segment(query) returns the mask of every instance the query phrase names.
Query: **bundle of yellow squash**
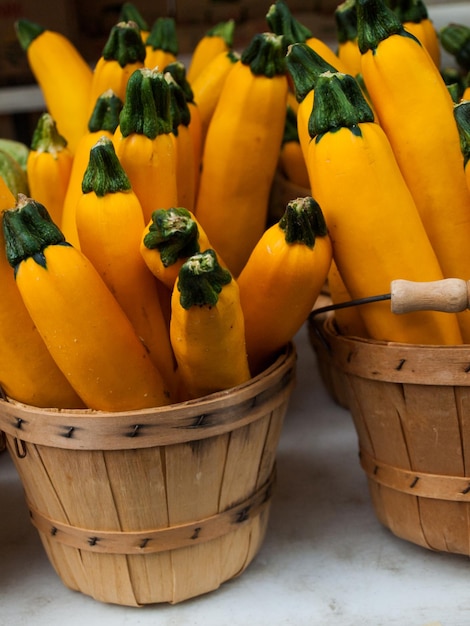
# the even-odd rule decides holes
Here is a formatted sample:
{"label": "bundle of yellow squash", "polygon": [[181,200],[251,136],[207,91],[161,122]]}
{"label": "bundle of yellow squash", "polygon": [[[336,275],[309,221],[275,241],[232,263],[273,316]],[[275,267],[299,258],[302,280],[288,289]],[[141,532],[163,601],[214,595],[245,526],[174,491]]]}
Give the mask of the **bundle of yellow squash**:
{"label": "bundle of yellow squash", "polygon": [[117,22],[94,68],[90,68],[67,38],[23,19],[17,23],[17,32],[47,105],[32,139],[26,166],[31,192],[12,194],[4,180],[0,180],[2,232],[0,272],[9,296],[0,304],[0,338],[5,347],[0,356],[0,383],[7,396],[35,406],[120,411],[160,406],[235,387],[261,372],[294,336],[308,316],[328,275],[332,256],[331,242],[320,205],[310,196],[291,199],[281,219],[267,228],[269,194],[282,146],[289,92],[284,36],[270,31],[257,34],[239,55],[232,50],[233,20],[217,26],[197,44],[188,69],[178,60],[174,24],[165,17],[145,32],[138,24],[135,10],[130,19]]}

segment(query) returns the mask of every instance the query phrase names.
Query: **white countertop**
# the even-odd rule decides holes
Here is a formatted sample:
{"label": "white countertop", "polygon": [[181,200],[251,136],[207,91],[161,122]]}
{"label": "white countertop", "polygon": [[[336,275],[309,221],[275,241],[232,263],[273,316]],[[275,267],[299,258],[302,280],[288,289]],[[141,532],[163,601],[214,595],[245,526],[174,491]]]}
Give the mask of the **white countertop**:
{"label": "white countertop", "polygon": [[370,502],[365,477],[358,463],[356,436],[349,412],[332,403],[319,377],[315,358],[305,328],[295,337],[298,351],[297,382],[290,404],[278,451],[277,482],[266,539],[258,555],[242,575],[204,596],[175,605],[164,604],[135,608],[103,604],[64,587],[50,565],[35,530],[29,521],[20,483],[7,452],[0,454],[0,626],[81,626],[85,623],[117,626],[157,624],[167,626],[398,626],[468,626],[470,622],[470,563],[468,557],[431,552],[397,538],[378,523]]}

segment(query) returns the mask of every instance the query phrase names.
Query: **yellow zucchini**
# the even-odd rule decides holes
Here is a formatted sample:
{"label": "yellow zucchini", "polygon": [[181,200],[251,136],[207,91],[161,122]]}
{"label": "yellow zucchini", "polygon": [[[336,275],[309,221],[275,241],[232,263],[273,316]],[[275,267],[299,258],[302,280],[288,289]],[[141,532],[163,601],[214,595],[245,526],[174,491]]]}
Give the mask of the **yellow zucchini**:
{"label": "yellow zucchini", "polygon": [[149,35],[146,39],[145,44],[146,54],[144,63],[145,67],[152,69],[157,68],[161,71],[170,63],[176,61],[178,53],[178,43],[175,20],[171,17],[160,17],[155,20]]}
{"label": "yellow zucchini", "polygon": [[228,270],[219,266],[214,251],[210,249],[192,256],[182,265],[172,296],[172,309],[170,329],[171,340],[177,361],[184,392],[187,398],[196,398],[218,391],[231,388],[250,380],[250,373],[245,348],[244,325],[243,315],[240,303],[238,286]]}
{"label": "yellow zucchini", "polygon": [[222,257],[233,275],[238,275],[264,230],[266,223],[270,191],[276,168],[283,135],[288,87],[285,69],[283,38],[270,33],[263,33],[254,37],[228,76],[209,127],[204,147],[201,176],[195,214],[215,248]]}
{"label": "yellow zucchini", "polygon": [[312,197],[296,198],[288,203],[283,217],[265,232],[251,254],[237,281],[245,323],[246,348],[251,372],[257,374],[270,364],[278,352],[293,338],[308,317],[326,281],[332,258],[332,248],[323,214],[317,202]]}
{"label": "yellow zucchini", "polygon": [[194,96],[194,100],[200,112],[202,127],[203,142],[204,141],[210,121],[214,112],[224,84],[227,76],[233,67],[235,62],[239,60],[239,54],[234,51],[224,51],[215,56],[201,71],[192,84],[192,89]]}
{"label": "yellow zucchini", "polygon": [[88,123],[88,130],[82,137],[77,145],[63,206],[61,228],[66,240],[74,246],[79,247],[78,235],[76,226],[75,211],[78,201],[82,194],[82,181],[89,161],[90,151],[101,136],[112,138],[119,123],[119,115],[122,108],[122,102],[112,90],[107,90],[98,98],[93,112]]}
{"label": "yellow zucchini", "polygon": [[170,105],[170,88],[162,72],[143,68],[134,72],[129,81],[124,104],[120,117],[120,123],[113,138],[116,153],[130,180],[132,188],[141,203],[145,224],[149,221],[153,211],[159,208],[168,208],[177,205],[176,158],[176,144],[172,129],[172,123]]}
{"label": "yellow zucchini", "polygon": [[[390,144],[382,128],[373,121],[373,115],[356,81],[349,75],[326,72],[317,79],[311,127],[312,140],[309,146],[307,165],[311,179],[315,179],[315,197],[322,208],[332,242],[334,259],[348,291],[353,299],[389,293],[391,281],[399,277],[415,281],[430,281],[442,279],[443,273],[425,230],[412,196],[399,168]],[[383,301],[361,306],[361,314],[370,337],[381,340],[428,344],[462,344],[462,339],[456,315],[431,311],[417,312],[404,315],[393,315],[389,303]]]}
{"label": "yellow zucchini", "polygon": [[270,6],[266,15],[266,19],[272,31],[276,34],[284,37],[285,45],[291,45],[295,43],[304,43],[307,45],[326,62],[337,69],[338,71],[347,72],[347,68],[339,58],[337,54],[321,39],[314,36],[310,30],[296,18],[292,14],[286,2],[282,0],[277,0]]}
{"label": "yellow zucchini", "polygon": [[[453,101],[437,68],[420,42],[404,30],[398,17],[380,0],[357,0],[359,45],[362,53],[362,74],[382,127],[388,138],[404,178],[411,193],[443,272],[445,278],[465,276],[470,266],[470,200],[462,164],[459,136],[453,113]],[[459,314],[464,342],[470,342],[470,311]]]}
{"label": "yellow zucchini", "polygon": [[112,27],[102,52],[94,68],[87,110],[87,122],[92,112],[98,98],[110,88],[123,102],[125,99],[127,82],[134,71],[143,67],[146,53],[145,46],[141,38],[140,30],[135,22],[119,22]]}
{"label": "yellow zucchini", "polygon": [[30,149],[27,160],[27,172],[29,192],[32,197],[46,207],[52,219],[57,225],[61,225],[64,203],[71,174],[74,156],[68,147],[66,139],[59,132],[55,121],[49,113],[45,113],[40,116],[33,135]]}
{"label": "yellow zucchini", "polygon": [[195,162],[196,154],[195,148],[193,144],[193,136],[190,130],[191,115],[187,101],[183,90],[175,80],[170,72],[165,72],[164,76],[167,81],[170,88],[170,113],[172,120],[173,133],[175,138],[176,154],[176,173],[177,195],[177,205],[182,206],[191,211],[194,210],[196,191],[196,174],[197,166]]}
{"label": "yellow zucchini", "polygon": [[154,276],[164,284],[171,291],[177,279],[180,268],[189,257],[211,247],[208,238],[193,214],[184,207],[173,207],[168,209],[159,209],[153,212],[150,222],[146,226],[142,236],[140,247],[141,254],[146,264]]}
{"label": "yellow zucchini", "polygon": [[187,75],[188,80],[192,85],[200,73],[207,65],[211,61],[221,52],[227,52],[232,49],[235,26],[235,22],[232,18],[226,21],[221,22],[210,28],[198,42],[192,52]]}
{"label": "yellow zucchini", "polygon": [[4,212],[3,218],[8,260],[14,270],[17,287],[32,319],[54,360],[87,407],[98,410],[115,411],[135,410],[168,404],[169,400],[162,378],[124,312],[98,272],[84,254],[66,242],[61,232],[51,220],[44,206],[29,198],[20,197],[15,208]]}
{"label": "yellow zucchini", "polygon": [[16,22],[17,36],[22,47],[26,52],[29,65],[41,89],[48,111],[56,122],[60,133],[66,138],[70,150],[74,152],[79,139],[86,130],[89,113],[88,106],[93,72],[80,53],[68,38],[59,33],[48,30],[37,24],[25,19],[21,19]]}
{"label": "yellow zucchini", "polygon": [[[15,282],[13,271],[7,260],[5,252],[5,240],[2,229],[0,229],[0,280],[2,287],[2,296],[0,302],[0,387],[5,395],[23,403],[43,408],[83,408],[84,404],[53,360],[45,344],[37,330],[23,302]],[[15,207],[15,199],[1,177],[0,180],[0,209],[2,213]]]}
{"label": "yellow zucchini", "polygon": [[109,138],[102,137],[91,150],[89,163],[83,178],[83,193],[76,207],[77,230],[81,249],[97,270],[126,314],[144,345],[152,361],[160,372],[167,386],[168,397],[173,397],[176,389],[175,376],[175,364],[166,324],[160,304],[155,278],[148,269],[139,251],[141,236],[144,225],[142,209],[137,197],[130,187],[130,183],[116,156],[112,142]]}
{"label": "yellow zucchini", "polygon": [[336,7],[334,14],[338,46],[336,54],[345,67],[348,73],[355,76],[361,72],[361,54],[358,46],[357,35],[357,18],[355,0],[345,0]]}
{"label": "yellow zucchini", "polygon": [[184,94],[189,112],[189,120],[188,129],[192,138],[194,157],[194,165],[195,195],[199,186],[202,152],[203,142],[203,132],[201,112],[199,106],[195,100],[193,90],[187,78],[185,65],[180,61],[177,60],[169,64],[164,68],[164,72],[170,74],[182,90]]}

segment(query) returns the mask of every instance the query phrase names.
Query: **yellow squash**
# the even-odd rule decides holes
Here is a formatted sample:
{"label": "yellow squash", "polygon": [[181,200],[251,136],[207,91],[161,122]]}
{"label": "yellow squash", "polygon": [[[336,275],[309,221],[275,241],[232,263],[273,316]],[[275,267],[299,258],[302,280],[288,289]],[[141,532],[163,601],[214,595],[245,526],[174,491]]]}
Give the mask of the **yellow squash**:
{"label": "yellow squash", "polygon": [[[2,228],[0,231],[0,280],[2,287],[2,296],[0,302],[0,387],[5,395],[23,403],[44,408],[83,408],[84,405],[54,361],[36,328],[23,302],[15,282],[14,274],[5,254],[5,241]],[[15,199],[0,176],[0,209],[2,213],[15,207]]]}
{"label": "yellow squash", "polygon": [[209,124],[214,112],[224,84],[227,76],[233,67],[235,62],[239,59],[239,54],[231,50],[221,52],[212,59],[193,81],[192,88],[194,96],[194,100],[197,105],[200,112],[203,138],[205,138]]}
{"label": "yellow squash", "polygon": [[[353,299],[362,298],[389,292],[391,281],[398,278],[416,281],[442,280],[443,274],[424,228],[412,196],[401,173],[389,142],[382,128],[376,123],[357,83],[351,76],[327,72],[319,77],[316,84],[312,124],[312,134],[307,163],[311,179],[315,179],[315,197],[322,208],[332,242],[334,259],[348,291]],[[369,336],[375,339],[411,343],[436,344],[457,344],[462,342],[456,315],[431,311],[415,312],[404,315],[394,315],[390,310],[390,304],[382,301],[362,306],[361,313]]]}
{"label": "yellow squash", "polygon": [[288,104],[287,109],[285,127],[281,150],[279,160],[279,168],[283,175],[291,182],[298,186],[307,189],[311,188],[303,150],[299,140],[297,125],[297,115]]}
{"label": "yellow squash", "polygon": [[[382,127],[388,138],[404,178],[413,197],[427,233],[446,278],[466,276],[470,265],[470,199],[463,170],[458,131],[453,114],[453,101],[439,72],[429,55],[417,39],[404,30],[398,17],[380,0],[357,0],[359,45],[362,52],[362,74]],[[459,314],[464,341],[470,343],[470,311]]]}
{"label": "yellow squash", "polygon": [[196,191],[196,178],[195,149],[193,143],[193,136],[190,130],[191,113],[183,91],[170,73],[167,71],[164,75],[170,88],[170,114],[172,119],[173,133],[175,138],[176,154],[176,173],[177,195],[177,205],[182,206],[191,211],[194,210]]}
{"label": "yellow squash", "polygon": [[120,116],[120,123],[114,135],[113,140],[117,156],[130,180],[132,188],[141,203],[145,224],[149,221],[153,211],[159,208],[168,208],[177,205],[176,144],[172,129],[172,123],[170,105],[170,88],[162,72],[144,68],[135,72],[130,78],[123,109]]}
{"label": "yellow squash", "polygon": [[326,62],[339,70],[344,72],[348,71],[346,67],[336,54],[323,39],[314,36],[310,30],[296,18],[292,14],[286,2],[282,0],[277,0],[270,6],[266,15],[266,19],[271,29],[274,33],[283,37],[286,45],[291,45],[295,43],[305,43],[321,57]]}
{"label": "yellow squash", "polygon": [[311,138],[309,131],[309,122],[312,112],[314,104],[314,93],[315,85],[319,75],[326,71],[334,72],[338,70],[325,60],[305,43],[294,43],[289,48],[286,57],[287,68],[294,87],[296,98],[299,103],[297,111],[297,128],[299,140],[305,160],[306,159]]}
{"label": "yellow squash", "polygon": [[439,37],[432,21],[429,17],[428,11],[426,6],[422,0],[397,0],[393,8],[402,23],[405,30],[413,35],[419,40],[430,55],[439,70],[441,66],[441,51]]}
{"label": "yellow squash", "polygon": [[195,100],[193,90],[187,79],[185,65],[180,61],[175,61],[168,64],[164,69],[164,73],[169,73],[183,91],[189,112],[189,118],[188,129],[192,139],[193,150],[194,154],[194,175],[195,193],[197,193],[199,182],[201,165],[203,138],[202,118],[199,106]]}
{"label": "yellow squash", "polygon": [[153,212],[150,222],[146,226],[142,236],[140,251],[145,262],[152,274],[170,290],[172,290],[177,279],[179,271],[184,262],[191,256],[211,247],[208,238],[193,214],[184,207],[173,207],[168,209],[159,209]]}
{"label": "yellow squash", "polygon": [[61,34],[47,29],[26,19],[21,19],[16,22],[17,35],[22,47],[26,52],[30,68],[40,87],[46,104],[47,110],[56,122],[59,131],[67,140],[70,150],[74,152],[79,139],[86,130],[86,126],[88,119],[88,107],[92,78],[92,70],[70,40]]}
{"label": "yellow squash", "polygon": [[161,375],[151,361],[145,348],[122,309],[91,262],[78,250],[65,242],[62,233],[52,222],[44,207],[30,198],[21,197],[14,208],[3,213],[3,221],[9,261],[15,272],[16,283],[26,308],[55,362],[87,407],[98,410],[115,411],[135,410],[167,404],[169,400]]}
{"label": "yellow squash", "polygon": [[334,14],[338,46],[336,54],[346,69],[349,74],[355,76],[361,72],[361,54],[358,46],[357,35],[357,18],[355,0],[345,0],[336,7]]}
{"label": "yellow squash", "polygon": [[246,348],[251,372],[256,375],[272,362],[278,351],[292,340],[310,314],[328,275],[332,257],[332,248],[321,209],[312,197],[296,198],[288,203],[283,218],[266,231],[256,246],[237,280],[245,323]]}
{"label": "yellow squash", "polygon": [[187,75],[188,81],[192,84],[203,69],[221,52],[227,52],[232,49],[235,26],[235,21],[231,18],[230,20],[218,23],[207,31],[203,37],[198,42],[192,52]]}
{"label": "yellow squash", "polygon": [[172,296],[172,309],[170,331],[172,344],[177,360],[184,393],[187,398],[195,398],[234,387],[251,379],[245,347],[244,326],[243,314],[240,303],[238,285],[227,270],[219,266],[214,251],[210,250],[191,256],[182,266]]}
{"label": "yellow squash", "polygon": [[147,68],[151,69],[158,68],[161,72],[170,63],[176,61],[178,53],[178,43],[175,20],[171,17],[159,17],[154,22],[150,33],[145,42],[146,55],[144,63]]}
{"label": "yellow squash", "polygon": [[139,251],[141,236],[144,225],[142,209],[137,197],[130,187],[130,183],[115,154],[111,139],[102,137],[91,150],[89,163],[83,179],[83,193],[76,207],[77,228],[81,250],[93,264],[126,314],[144,345],[153,363],[157,367],[166,383],[169,397],[175,396],[175,365],[166,324],[160,304],[155,278],[148,269]]}
{"label": "yellow squash", "polygon": [[82,182],[90,157],[90,151],[101,136],[112,138],[119,123],[119,115],[122,108],[122,101],[116,96],[112,90],[107,90],[98,98],[93,112],[88,123],[88,130],[82,137],[77,145],[63,206],[61,225],[61,229],[67,241],[73,245],[79,247],[78,235],[76,226],[75,211],[78,201],[82,194]]}
{"label": "yellow squash", "polygon": [[233,275],[237,277],[250,254],[265,229],[270,191],[276,168],[283,135],[288,87],[285,69],[283,42],[281,38],[268,32],[255,36],[229,74],[226,81],[208,130],[204,147],[200,184],[195,214],[215,248],[222,257]]}
{"label": "yellow squash", "polygon": [[52,219],[57,225],[61,225],[64,203],[71,174],[74,156],[68,147],[66,139],[58,131],[56,123],[49,113],[45,113],[40,116],[32,138],[31,147],[27,160],[27,172],[29,192],[32,197],[46,207]]}
{"label": "yellow squash", "polygon": [[110,88],[123,102],[126,94],[127,82],[134,71],[143,67],[146,53],[145,46],[142,41],[140,31],[136,23],[132,22],[119,22],[112,27],[102,52],[94,68],[89,98],[87,108],[87,122],[92,112],[98,98]]}

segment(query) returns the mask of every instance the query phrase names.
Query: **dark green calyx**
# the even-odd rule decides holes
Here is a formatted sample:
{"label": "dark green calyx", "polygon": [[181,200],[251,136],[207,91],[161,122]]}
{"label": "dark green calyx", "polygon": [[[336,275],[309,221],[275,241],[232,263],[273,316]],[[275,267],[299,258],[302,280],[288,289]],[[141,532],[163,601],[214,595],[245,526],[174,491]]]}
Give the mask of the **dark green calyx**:
{"label": "dark green calyx", "polygon": [[125,192],[131,189],[130,182],[115,152],[114,146],[111,140],[103,135],[90,150],[90,155],[89,162],[83,177],[82,186],[82,190],[84,194],[94,192],[98,197],[102,197],[110,193]]}
{"label": "dark green calyx", "polygon": [[121,67],[135,63],[143,63],[146,55],[146,49],[141,37],[140,29],[134,21],[120,22],[113,26],[111,30],[107,41],[103,49],[102,55],[104,59],[117,61]]}
{"label": "dark green calyx", "polygon": [[134,4],[130,2],[124,2],[121,8],[119,17],[119,21],[125,22],[132,21],[136,23],[141,31],[148,31],[148,24]]}
{"label": "dark green calyx", "polygon": [[25,19],[20,19],[15,22],[15,27],[17,38],[23,50],[26,51],[31,43],[40,35],[46,30],[44,27],[29,20]]}
{"label": "dark green calyx", "polygon": [[171,96],[169,85],[162,72],[154,69],[141,68],[133,72],[128,81],[125,100],[120,116],[120,130],[124,138],[132,133],[142,134],[151,139],[161,134],[172,132],[173,123],[171,116],[170,100]]}
{"label": "dark green calyx", "polygon": [[220,22],[216,24],[205,33],[205,37],[218,37],[222,38],[228,48],[232,48],[233,44],[235,28],[235,23],[234,18],[226,21]]}
{"label": "dark green calyx", "polygon": [[344,2],[338,5],[334,13],[337,37],[338,44],[345,43],[349,41],[355,41],[357,38],[357,17],[356,4],[355,0],[345,0]]}
{"label": "dark green calyx", "polygon": [[427,8],[423,1],[424,0],[393,0],[395,1],[390,3],[390,6],[396,14],[402,23],[408,22],[419,23],[423,20],[428,18],[428,13]]}
{"label": "dark green calyx", "polygon": [[199,241],[199,231],[197,223],[191,214],[187,209],[180,207],[173,207],[168,209],[158,209],[153,212],[151,217],[152,221],[146,234],[143,240],[144,246],[149,249],[156,249],[159,251],[161,260],[164,267],[169,267],[173,265],[180,259],[186,259],[195,254],[200,252]]}
{"label": "dark green calyx", "polygon": [[67,145],[67,141],[59,132],[55,121],[49,113],[43,113],[40,117],[33,133],[31,144],[31,149],[38,152],[47,152],[53,155],[55,155],[63,150]]}
{"label": "dark green calyx", "polygon": [[314,249],[316,237],[324,237],[328,235],[328,231],[324,216],[318,203],[310,196],[291,200],[287,205],[285,211],[279,222],[279,226],[285,233],[285,239],[288,244],[302,244]]}
{"label": "dark green calyx", "polygon": [[187,310],[195,306],[207,306],[212,307],[217,305],[219,295],[223,287],[231,282],[232,277],[229,271],[219,265],[216,254],[212,248],[201,253],[197,253],[189,258],[182,266],[179,272],[177,286],[180,293],[180,302],[182,307]]}
{"label": "dark green calyx", "polygon": [[2,212],[2,223],[5,240],[6,259],[16,272],[20,263],[30,257],[34,258],[40,265],[45,266],[44,250],[48,245],[66,244],[64,236],[58,227],[52,220],[46,208],[38,202],[19,193],[15,208]]}
{"label": "dark green calyx", "polygon": [[186,101],[190,103],[194,103],[194,96],[192,88],[187,78],[185,64],[178,60],[170,63],[163,69],[163,73],[169,73],[180,87],[184,94]]}
{"label": "dark green calyx", "polygon": [[114,133],[119,124],[119,118],[123,105],[122,100],[110,89],[105,92],[98,98],[88,123],[88,129],[91,132],[106,131]]}
{"label": "dark green calyx", "polygon": [[338,70],[327,62],[316,52],[305,43],[297,43],[289,46],[286,57],[287,70],[293,81],[296,98],[300,103],[315,86],[318,78],[321,74],[327,71],[334,72]]}
{"label": "dark green calyx", "polygon": [[354,132],[358,132],[358,124],[374,121],[374,115],[363,95],[358,83],[353,77],[347,74],[327,72],[319,76],[315,90],[315,104],[310,115],[308,128],[310,136],[318,141],[324,133],[336,131],[343,127],[351,128]]}
{"label": "dark green calyx", "polygon": [[384,0],[356,0],[357,23],[358,37],[358,45],[362,55],[369,50],[375,51],[380,42],[395,34],[406,36],[416,39],[414,36],[406,32],[399,17],[385,4]]}
{"label": "dark green calyx", "polygon": [[463,158],[463,166],[466,167],[470,159],[470,101],[464,100],[454,106],[454,115],[458,129],[460,141],[460,146]]}
{"label": "dark green calyx", "polygon": [[295,112],[290,105],[287,105],[286,114],[282,144],[290,142],[299,142],[299,139],[297,123],[297,116]]}
{"label": "dark green calyx", "polygon": [[145,42],[146,46],[150,47],[154,50],[162,50],[172,54],[177,55],[179,50],[175,20],[171,17],[158,17],[152,25],[152,28]]}
{"label": "dark green calyx", "polygon": [[250,67],[251,71],[254,75],[262,75],[269,78],[286,73],[286,64],[285,57],[287,49],[283,36],[265,32],[256,34],[242,53],[240,59],[242,63]]}
{"label": "dark green calyx", "polygon": [[305,42],[308,38],[312,37],[312,32],[296,18],[292,14],[286,3],[282,0],[276,0],[270,7],[266,15],[267,23],[269,27],[275,34],[283,36],[287,45],[299,42]]}
{"label": "dark green calyx", "polygon": [[183,91],[170,74],[166,73],[164,75],[170,87],[170,110],[173,123],[173,131],[175,135],[178,135],[178,129],[180,125],[188,126],[191,120],[191,114]]}
{"label": "dark green calyx", "polygon": [[439,36],[442,47],[450,54],[454,56],[459,66],[466,71],[470,71],[470,27],[462,24],[452,23],[440,29]]}

